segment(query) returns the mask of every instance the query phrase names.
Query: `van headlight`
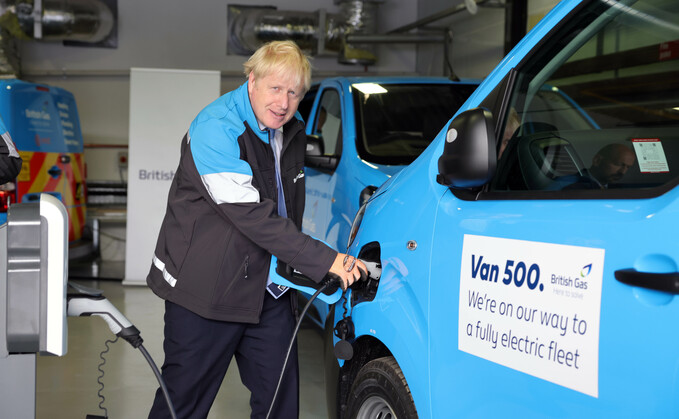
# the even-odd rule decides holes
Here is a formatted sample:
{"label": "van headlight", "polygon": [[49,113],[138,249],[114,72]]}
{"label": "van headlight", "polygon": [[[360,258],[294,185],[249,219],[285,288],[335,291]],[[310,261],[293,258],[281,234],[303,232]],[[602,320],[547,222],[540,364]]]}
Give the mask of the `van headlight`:
{"label": "van headlight", "polygon": [[364,203],[359,209],[352,223],[352,224],[347,244],[347,250],[352,244],[357,234],[361,224],[367,207],[367,203]]}

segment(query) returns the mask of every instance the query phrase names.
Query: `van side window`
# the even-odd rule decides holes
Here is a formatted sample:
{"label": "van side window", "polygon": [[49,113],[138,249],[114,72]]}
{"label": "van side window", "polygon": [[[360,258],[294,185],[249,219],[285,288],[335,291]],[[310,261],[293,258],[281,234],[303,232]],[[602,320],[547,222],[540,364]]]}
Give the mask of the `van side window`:
{"label": "van side window", "polygon": [[504,122],[498,134],[498,167],[489,192],[534,191],[538,194],[548,191],[565,192],[560,196],[570,199],[579,195],[590,198],[610,197],[613,189],[621,197],[636,198],[642,190],[647,194],[660,194],[679,180],[679,111],[669,105],[679,103],[676,75],[679,70],[679,54],[662,52],[673,51],[677,42],[677,32],[666,27],[665,16],[654,15],[661,0],[640,0],[631,8],[625,5],[608,11],[614,18],[603,18],[595,4],[582,12],[579,22],[561,30],[561,35],[555,37],[547,55],[534,55],[518,68],[508,105],[501,118]]}
{"label": "van side window", "polygon": [[340,101],[339,95],[337,91],[332,89],[327,89],[322,94],[318,113],[312,133],[322,139],[324,147],[324,155],[331,156],[339,156],[341,152],[342,119]]}
{"label": "van side window", "polygon": [[312,86],[309,90],[305,95],[298,106],[298,111],[306,125],[310,124],[309,123],[309,118],[314,101],[316,96],[318,92],[318,86]]}

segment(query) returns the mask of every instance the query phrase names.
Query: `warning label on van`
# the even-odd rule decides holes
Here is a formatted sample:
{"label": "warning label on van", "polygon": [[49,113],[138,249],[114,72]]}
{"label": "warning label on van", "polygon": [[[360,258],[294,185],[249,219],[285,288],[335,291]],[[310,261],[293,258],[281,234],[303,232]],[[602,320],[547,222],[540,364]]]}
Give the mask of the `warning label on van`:
{"label": "warning label on van", "polygon": [[469,235],[465,235],[462,254],[460,289],[458,339],[460,350],[508,367],[598,398],[599,325],[604,256],[602,249]]}
{"label": "warning label on van", "polygon": [[661,141],[657,138],[634,138],[632,141],[641,173],[669,173],[669,168]]}

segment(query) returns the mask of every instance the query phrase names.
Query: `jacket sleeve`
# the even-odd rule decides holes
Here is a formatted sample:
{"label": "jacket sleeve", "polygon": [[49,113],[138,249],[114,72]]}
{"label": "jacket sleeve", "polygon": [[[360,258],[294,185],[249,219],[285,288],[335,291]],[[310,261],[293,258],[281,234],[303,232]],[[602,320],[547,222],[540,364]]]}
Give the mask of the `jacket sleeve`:
{"label": "jacket sleeve", "polygon": [[0,141],[0,185],[14,180],[20,172],[22,161],[14,145],[10,135],[0,118],[0,136],[2,137],[2,141]]}
{"label": "jacket sleeve", "polygon": [[252,185],[253,175],[250,165],[240,158],[240,149],[237,142],[238,132],[229,132],[229,127],[214,120],[208,120],[192,126],[189,145],[194,162],[202,183],[210,200],[216,204],[219,210],[241,233],[257,245],[306,275],[316,282],[320,282],[329,270],[337,254],[335,250],[301,232],[292,220],[277,215],[274,202],[269,199],[261,199],[258,190]]}

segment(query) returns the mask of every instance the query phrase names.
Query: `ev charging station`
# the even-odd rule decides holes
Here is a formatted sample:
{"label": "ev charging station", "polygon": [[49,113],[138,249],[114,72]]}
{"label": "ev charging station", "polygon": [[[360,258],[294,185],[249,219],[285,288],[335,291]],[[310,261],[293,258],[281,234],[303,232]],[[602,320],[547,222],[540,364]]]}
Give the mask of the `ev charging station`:
{"label": "ev charging station", "polygon": [[[15,204],[9,207],[7,223],[0,225],[0,405],[2,409],[2,416],[14,419],[34,419],[36,415],[36,354],[62,356],[67,353],[67,316],[97,316],[103,319],[113,334],[124,339],[141,352],[149,364],[158,381],[169,408],[171,417],[176,419],[176,414],[160,372],[145,348],[139,330],[97,290],[73,283],[68,284],[68,213],[60,200],[48,194],[41,194],[39,202]],[[68,285],[73,289],[73,293],[67,293]]]}
{"label": "ev charging station", "polygon": [[[121,337],[141,352],[148,362],[160,385],[172,418],[177,416],[160,372],[145,348],[139,330],[97,290],[68,282],[68,214],[60,199],[48,194],[41,194],[39,202],[15,204],[9,207],[7,223],[0,225],[0,404],[3,416],[15,419],[34,419],[36,415],[36,355],[64,356],[67,352],[67,316],[96,316],[104,319],[112,333]],[[276,283],[314,294],[301,313],[303,318],[312,300],[326,292],[321,298],[330,303],[336,302],[342,294],[337,281],[329,277],[315,290],[304,285],[314,282],[289,272],[283,277],[272,267],[271,272]],[[379,278],[382,270],[377,265],[365,262],[369,269],[363,276]],[[300,325],[298,321],[292,340]],[[74,291],[67,294],[69,285]]]}
{"label": "ev charging station", "polygon": [[7,223],[0,226],[0,404],[3,410],[3,416],[19,419],[26,418],[35,418],[36,384],[36,354],[62,356],[67,352],[66,292],[68,265],[68,216],[65,208],[59,199],[47,194],[42,194],[38,203],[15,204],[9,208]]}

